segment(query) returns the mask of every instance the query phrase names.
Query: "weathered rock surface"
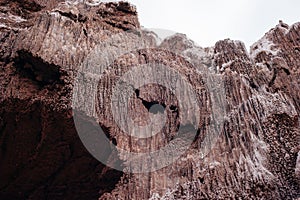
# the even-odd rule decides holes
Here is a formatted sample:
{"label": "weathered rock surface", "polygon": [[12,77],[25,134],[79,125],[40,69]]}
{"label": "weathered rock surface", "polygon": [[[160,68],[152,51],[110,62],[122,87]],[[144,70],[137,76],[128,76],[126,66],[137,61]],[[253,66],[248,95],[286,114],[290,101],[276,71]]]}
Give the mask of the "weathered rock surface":
{"label": "weathered rock surface", "polygon": [[[243,43],[227,39],[216,43],[215,47],[205,48],[197,47],[182,34],[176,34],[158,43],[155,33],[140,29],[135,8],[127,3],[94,3],[89,1],[29,0],[0,0],[0,7],[0,148],[0,199],[184,199],[295,199],[300,198],[300,76],[300,23],[289,26],[281,22],[247,51]],[[197,103],[189,95],[182,95],[183,101],[195,103],[199,106],[197,127],[191,126],[190,113],[182,119],[179,97],[167,88],[156,85],[148,85],[127,91],[133,94],[128,107],[129,115],[137,124],[146,125],[152,115],[162,112],[166,113],[166,125],[155,136],[144,139],[129,137],[115,121],[112,111],[113,88],[127,72],[152,63],[162,64],[170,70],[176,71],[189,82],[196,94]],[[196,131],[196,135],[189,149],[176,161],[157,171],[137,174],[120,172],[104,165],[91,156],[79,139],[72,115],[72,105],[82,113],[79,117],[84,125],[92,132],[95,126],[100,125],[111,142],[100,141],[99,148],[107,162],[127,168],[135,160],[115,151],[113,145],[132,152],[145,152],[159,149],[183,135]],[[94,84],[74,89],[81,69],[95,69],[82,77],[88,83],[97,75],[102,74],[96,86],[97,96],[93,96]],[[152,111],[150,107],[158,103],[165,111]],[[143,72],[138,72],[131,79],[147,78]],[[120,117],[127,125],[129,118],[120,113]],[[188,129],[176,134],[179,125]],[[159,72],[153,72],[152,77],[157,77]],[[95,68],[100,63],[107,66]],[[78,100],[74,102],[74,93]]]}

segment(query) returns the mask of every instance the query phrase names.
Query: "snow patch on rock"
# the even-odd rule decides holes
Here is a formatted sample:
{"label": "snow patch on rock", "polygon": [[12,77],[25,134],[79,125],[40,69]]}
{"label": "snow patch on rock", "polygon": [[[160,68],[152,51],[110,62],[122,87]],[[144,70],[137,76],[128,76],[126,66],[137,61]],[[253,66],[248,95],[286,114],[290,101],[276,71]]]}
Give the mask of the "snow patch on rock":
{"label": "snow patch on rock", "polygon": [[300,177],[300,152],[299,150],[296,163],[295,172],[298,177]]}
{"label": "snow patch on rock", "polygon": [[91,1],[86,1],[85,4],[89,6],[96,6],[100,5],[101,1],[102,0],[89,0]]}
{"label": "snow patch on rock", "polygon": [[222,72],[227,68],[230,67],[234,61],[235,60],[232,60],[226,63],[223,63],[220,69],[218,70]]}
{"label": "snow patch on rock", "polygon": [[19,23],[27,21],[27,20],[19,16],[14,15],[10,13],[7,14],[6,12],[6,14],[0,13],[0,19],[2,19],[17,23]]}
{"label": "snow patch on rock", "polygon": [[0,26],[0,28],[11,28],[6,25],[1,23]]}
{"label": "snow patch on rock", "polygon": [[83,3],[89,6],[98,6],[102,3],[113,2],[120,2],[117,0],[66,0],[65,3],[71,5],[78,5],[79,3]]}
{"label": "snow patch on rock", "polygon": [[254,144],[254,151],[253,160],[249,159],[247,159],[248,163],[252,167],[253,171],[253,176],[258,179],[264,177],[262,176],[266,176],[272,178],[275,176],[264,166],[266,161],[266,155],[268,148],[267,144],[262,140],[261,140],[252,133],[250,131],[251,139],[254,142],[251,144]]}
{"label": "snow patch on rock", "polygon": [[279,51],[276,47],[276,46],[272,41],[267,38],[267,35],[266,35],[257,42],[253,44],[250,48],[250,57],[253,61],[259,53],[265,51],[267,53],[271,54],[275,56],[279,53]]}

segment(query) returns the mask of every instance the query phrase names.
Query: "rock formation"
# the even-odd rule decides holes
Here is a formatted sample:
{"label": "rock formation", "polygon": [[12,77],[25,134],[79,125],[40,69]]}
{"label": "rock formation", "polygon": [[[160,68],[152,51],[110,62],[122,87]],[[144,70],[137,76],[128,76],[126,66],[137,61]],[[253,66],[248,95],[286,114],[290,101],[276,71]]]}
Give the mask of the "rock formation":
{"label": "rock formation", "polygon": [[[101,3],[93,1],[33,0],[0,0],[0,187],[0,199],[233,199],[300,199],[300,23],[288,25],[281,22],[267,33],[247,51],[243,43],[227,39],[217,42],[214,47],[202,48],[197,46],[183,34],[176,34],[160,42],[156,34],[140,27],[135,7],[125,2],[111,3]],[[124,154],[120,149],[138,154],[173,146],[174,151],[170,148],[153,161],[158,170],[140,169],[142,173],[129,173],[138,171],[135,165],[140,158]],[[132,124],[146,125],[153,119],[158,119],[151,128],[158,130],[155,136],[141,138],[128,136],[126,131],[147,136],[152,133],[133,128]],[[84,148],[84,139],[97,132],[100,126],[106,139],[95,141],[96,146]],[[176,151],[183,155],[165,165]],[[125,77],[136,84],[126,85],[119,83]],[[159,81],[161,85],[150,84],[138,86],[150,80]],[[187,149],[182,146],[186,141],[190,141]],[[87,136],[78,135],[82,128]],[[158,121],[164,122],[164,126],[160,127]],[[129,100],[122,100],[128,94]],[[184,93],[191,88],[192,93]],[[103,159],[99,163],[97,155]]]}

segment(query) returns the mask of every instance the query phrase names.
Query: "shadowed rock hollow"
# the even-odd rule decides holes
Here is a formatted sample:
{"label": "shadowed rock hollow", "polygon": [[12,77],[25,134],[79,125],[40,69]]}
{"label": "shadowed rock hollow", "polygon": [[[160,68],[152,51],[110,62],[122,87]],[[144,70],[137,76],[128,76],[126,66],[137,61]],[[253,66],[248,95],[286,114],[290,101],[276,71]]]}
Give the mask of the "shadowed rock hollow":
{"label": "shadowed rock hollow", "polygon": [[[160,42],[155,33],[140,28],[135,7],[125,2],[113,3],[96,3],[92,1],[26,0],[0,0],[0,195],[0,199],[223,199],[300,199],[300,119],[300,23],[288,25],[281,23],[267,33],[247,51],[243,43],[227,39],[217,42],[214,47],[204,48],[198,47],[183,34],[176,34]],[[136,158],[127,156],[117,151],[115,147],[138,153],[157,150],[175,141],[193,136],[189,149],[178,159],[162,169],[145,173],[126,173],[110,168],[98,161],[86,150],[79,137],[74,123],[72,106],[79,113],[77,118],[87,132],[95,133],[100,125],[109,142],[100,141],[96,149],[108,165],[128,169]],[[128,103],[128,116],[121,112],[113,113],[114,105],[121,110],[123,103],[120,98],[114,99],[113,91],[121,77],[127,76],[134,80],[145,80],[151,77],[168,77],[175,83],[164,83],[171,87],[152,84],[120,90],[121,95],[131,93]],[[148,124],[151,117],[166,116],[164,126],[160,128],[157,134],[147,138],[129,137],[116,121],[116,116],[124,124],[130,124],[130,118],[138,125]],[[189,105],[197,104],[198,111],[182,114],[180,98]],[[187,81],[195,93],[195,99],[185,93],[176,95],[173,90],[187,91],[181,83]],[[166,65],[167,72],[146,70],[151,64]],[[85,84],[81,88],[75,86],[83,80]],[[161,164],[166,157],[154,161]],[[178,73],[182,79],[177,79],[173,71]],[[127,75],[133,69],[139,72]],[[87,84],[96,79],[96,85]],[[193,116],[199,117],[195,125]]]}

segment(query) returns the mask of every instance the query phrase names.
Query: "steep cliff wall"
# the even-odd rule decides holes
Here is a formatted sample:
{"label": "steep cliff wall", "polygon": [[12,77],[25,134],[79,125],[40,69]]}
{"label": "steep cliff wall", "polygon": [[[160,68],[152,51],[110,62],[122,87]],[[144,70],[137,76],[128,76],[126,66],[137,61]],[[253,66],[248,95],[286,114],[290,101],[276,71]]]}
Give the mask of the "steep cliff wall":
{"label": "steep cliff wall", "polygon": [[[177,34],[159,42],[155,33],[140,28],[135,7],[125,2],[113,3],[97,3],[90,1],[29,0],[23,1],[15,0],[11,1],[1,0],[0,5],[0,151],[0,199],[193,199],[216,199],[233,198],[256,199],[300,199],[300,118],[300,23],[289,26],[281,22],[267,33],[247,51],[243,43],[227,39],[217,42],[214,47],[202,48],[197,46],[184,35]],[[85,148],[83,143],[95,139],[86,133],[97,133],[100,126],[106,139],[95,140],[95,146]],[[133,124],[144,125],[153,123],[145,130]],[[160,152],[149,159],[147,152]],[[132,155],[144,155],[143,159]],[[138,154],[127,154],[121,150]],[[135,134],[133,138],[127,132]]]}

